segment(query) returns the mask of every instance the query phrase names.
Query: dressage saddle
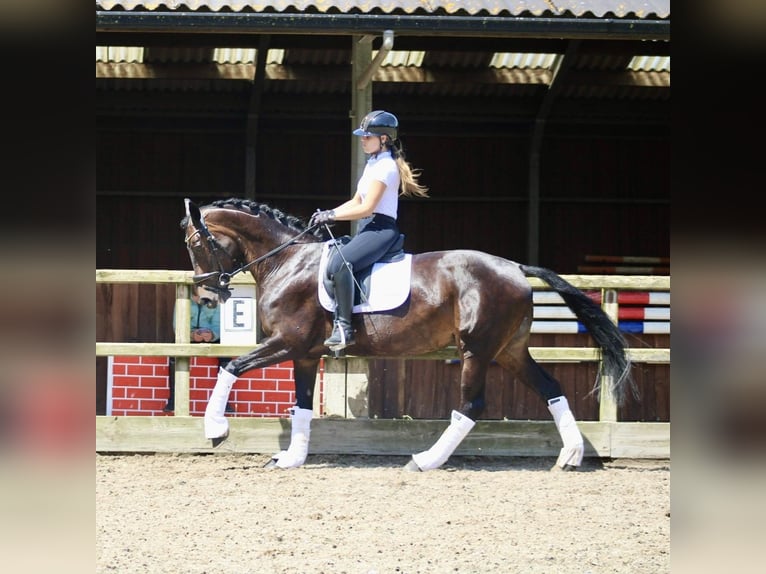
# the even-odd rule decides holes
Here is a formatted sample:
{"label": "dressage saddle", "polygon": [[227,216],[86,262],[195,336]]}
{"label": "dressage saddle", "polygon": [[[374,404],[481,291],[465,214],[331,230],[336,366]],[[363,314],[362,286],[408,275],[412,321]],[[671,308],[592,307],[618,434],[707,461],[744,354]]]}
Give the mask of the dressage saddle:
{"label": "dressage saddle", "polygon": [[[369,299],[371,278],[374,264],[365,269],[354,272],[355,284],[354,301],[354,305],[358,305]],[[386,263],[399,261],[405,258],[404,245],[405,235],[401,233],[384,255],[375,262],[378,263]],[[334,290],[332,281],[325,272],[323,279],[326,291],[332,297],[334,297]],[[328,268],[335,257],[340,257],[339,251],[331,244],[328,262]],[[338,237],[334,240],[337,245],[345,245],[351,240],[351,236],[346,235]]]}

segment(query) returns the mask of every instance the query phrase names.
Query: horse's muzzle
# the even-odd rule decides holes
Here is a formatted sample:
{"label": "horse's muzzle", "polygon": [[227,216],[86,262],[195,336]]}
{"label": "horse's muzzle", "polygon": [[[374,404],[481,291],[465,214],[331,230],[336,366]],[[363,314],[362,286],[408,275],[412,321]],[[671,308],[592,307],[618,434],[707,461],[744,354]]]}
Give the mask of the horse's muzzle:
{"label": "horse's muzzle", "polygon": [[208,308],[212,309],[216,308],[218,304],[218,300],[216,298],[215,300],[205,297],[201,297],[200,299],[200,303],[204,306]]}
{"label": "horse's muzzle", "polygon": [[227,287],[209,286],[205,285],[204,288],[217,294],[218,298],[221,303],[225,303],[232,294],[232,290]]}
{"label": "horse's muzzle", "polygon": [[[193,276],[193,280],[195,284],[200,286],[207,290],[217,294],[221,302],[225,303],[233,292],[229,286],[231,279],[231,274],[214,271]],[[206,284],[211,278],[215,278],[217,282],[217,285]]]}

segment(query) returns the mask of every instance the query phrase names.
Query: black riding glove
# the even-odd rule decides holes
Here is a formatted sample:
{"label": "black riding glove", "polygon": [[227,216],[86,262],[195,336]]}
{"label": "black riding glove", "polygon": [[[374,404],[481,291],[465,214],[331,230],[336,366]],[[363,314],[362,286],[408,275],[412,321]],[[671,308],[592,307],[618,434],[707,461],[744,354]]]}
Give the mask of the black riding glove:
{"label": "black riding glove", "polygon": [[334,210],[327,210],[323,211],[318,211],[313,214],[309,222],[309,226],[312,226],[316,224],[324,224],[331,223],[335,221],[335,214]]}

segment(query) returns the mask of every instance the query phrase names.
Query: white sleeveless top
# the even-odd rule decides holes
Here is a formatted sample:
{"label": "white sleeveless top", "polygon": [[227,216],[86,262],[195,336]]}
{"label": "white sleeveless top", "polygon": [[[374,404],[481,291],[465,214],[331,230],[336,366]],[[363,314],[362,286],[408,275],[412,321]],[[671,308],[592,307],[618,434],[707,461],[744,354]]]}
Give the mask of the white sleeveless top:
{"label": "white sleeveless top", "polygon": [[398,198],[400,183],[400,176],[397,165],[390,152],[386,151],[368,158],[362,175],[357,184],[357,191],[364,201],[371,181],[380,181],[385,184],[386,188],[380,201],[375,209],[375,213],[381,213],[397,219]]}

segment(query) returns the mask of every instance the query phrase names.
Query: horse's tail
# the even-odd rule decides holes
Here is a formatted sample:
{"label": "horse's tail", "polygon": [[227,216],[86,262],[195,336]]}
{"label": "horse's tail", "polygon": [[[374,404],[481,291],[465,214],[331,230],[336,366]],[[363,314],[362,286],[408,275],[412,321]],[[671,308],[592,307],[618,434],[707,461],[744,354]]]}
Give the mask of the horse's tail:
{"label": "horse's tail", "polygon": [[[602,350],[602,374],[611,377],[611,386],[610,390],[618,405],[622,404],[626,396],[626,390],[630,389],[634,397],[638,399],[638,391],[631,375],[631,362],[626,352],[627,343],[618,327],[600,307],[581,291],[569,283],[556,273],[548,269],[534,266],[519,265],[524,274],[540,278],[551,286],[564,300],[567,305],[585,327]],[[598,377],[592,391],[598,395],[601,385],[601,377]]]}

